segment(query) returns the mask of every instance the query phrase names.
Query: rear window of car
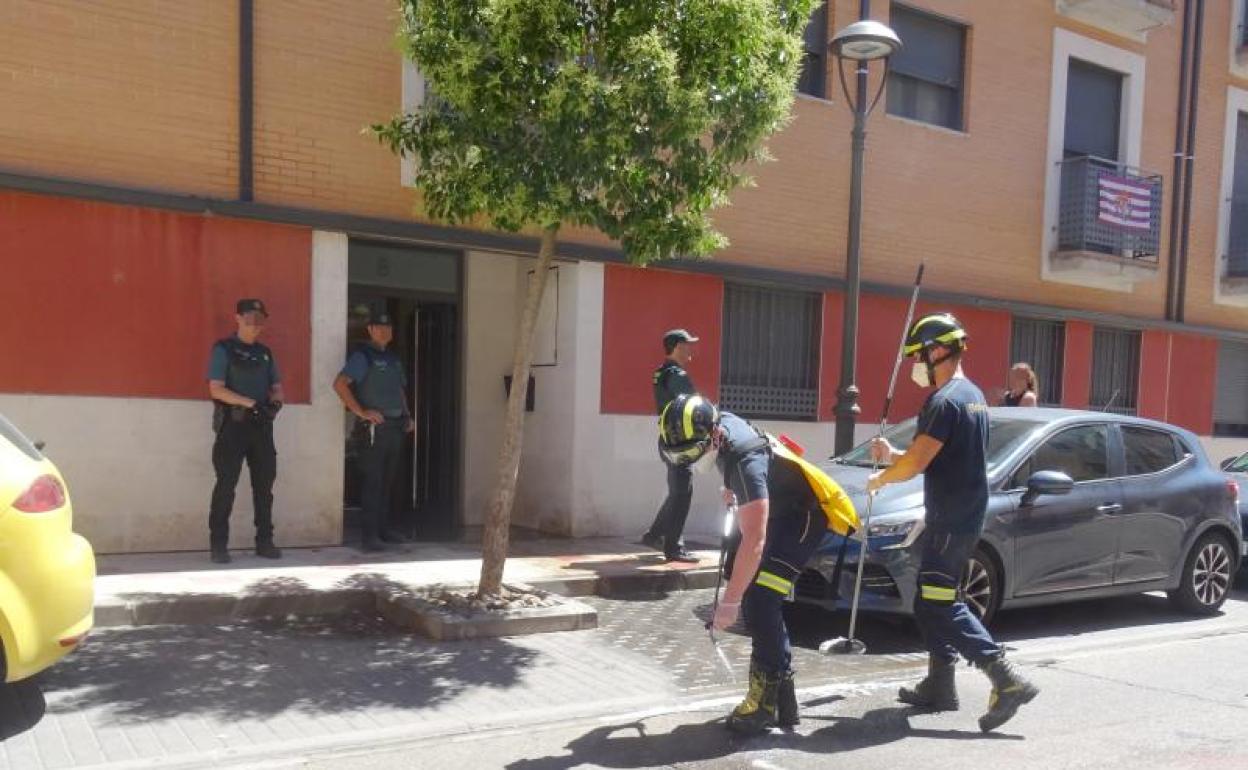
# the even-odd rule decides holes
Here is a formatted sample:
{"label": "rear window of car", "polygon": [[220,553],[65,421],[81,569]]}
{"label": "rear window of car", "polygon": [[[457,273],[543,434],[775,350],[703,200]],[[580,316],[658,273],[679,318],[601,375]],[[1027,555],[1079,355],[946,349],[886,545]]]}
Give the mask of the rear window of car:
{"label": "rear window of car", "polygon": [[1160,472],[1175,465],[1182,459],[1172,434],[1159,430],[1130,426],[1121,426],[1125,455],[1127,475],[1140,475]]}
{"label": "rear window of car", "polygon": [[27,437],[2,415],[0,415],[0,435],[32,459],[38,461],[43,459],[42,454]]}

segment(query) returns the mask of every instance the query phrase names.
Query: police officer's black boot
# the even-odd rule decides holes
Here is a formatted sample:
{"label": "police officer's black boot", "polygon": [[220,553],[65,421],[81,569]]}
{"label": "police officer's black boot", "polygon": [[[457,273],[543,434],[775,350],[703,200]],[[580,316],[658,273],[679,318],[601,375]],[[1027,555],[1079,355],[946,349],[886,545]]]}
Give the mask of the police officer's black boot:
{"label": "police officer's black boot", "polygon": [[777,696],[777,724],[781,727],[792,727],[800,724],[800,717],[798,703],[795,692],[794,673],[791,669],[780,674],[780,678]]}
{"label": "police officer's black boot", "polygon": [[226,564],[231,562],[231,557],[226,546],[211,546],[211,562],[219,564]]}
{"label": "police officer's black boot", "polygon": [[1021,676],[1003,655],[989,661],[976,664],[989,678],[993,686],[989,701],[989,709],[979,720],[980,731],[987,732],[1000,726],[1012,718],[1020,707],[1034,699],[1039,693],[1039,689]]}
{"label": "police officer's black boot", "polygon": [[257,540],[255,547],[255,554],[260,557],[271,559],[279,559],[282,555],[281,549],[277,547],[271,539],[269,540]]}
{"label": "police officer's black boot", "polygon": [[955,679],[956,661],[944,661],[929,655],[928,675],[913,688],[901,687],[898,694],[898,701],[929,711],[953,711],[959,709],[959,702],[956,690]]}
{"label": "police officer's black boot", "polygon": [[764,672],[752,662],[749,674],[749,686],[745,699],[730,714],[727,719],[727,727],[735,733],[747,735],[760,734],[777,725],[777,704],[780,675]]}

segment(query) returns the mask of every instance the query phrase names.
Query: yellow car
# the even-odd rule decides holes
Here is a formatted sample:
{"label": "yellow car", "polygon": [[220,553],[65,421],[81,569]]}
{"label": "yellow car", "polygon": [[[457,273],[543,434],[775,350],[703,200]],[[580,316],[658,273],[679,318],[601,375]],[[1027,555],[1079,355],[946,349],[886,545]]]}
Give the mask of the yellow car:
{"label": "yellow car", "polygon": [[89,542],[72,531],[72,510],[69,496],[59,471],[26,436],[0,415],[0,672],[7,683],[21,680],[40,672],[72,650],[86,635],[93,625],[94,555]]}

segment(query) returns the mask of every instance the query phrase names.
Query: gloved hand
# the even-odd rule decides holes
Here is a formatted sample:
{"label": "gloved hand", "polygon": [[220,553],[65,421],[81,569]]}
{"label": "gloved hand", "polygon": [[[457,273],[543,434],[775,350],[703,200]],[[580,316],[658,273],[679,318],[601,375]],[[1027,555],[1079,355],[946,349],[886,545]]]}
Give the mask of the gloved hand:
{"label": "gloved hand", "polygon": [[270,421],[274,420],[281,409],[283,405],[281,401],[269,401],[262,404],[258,404],[255,408],[255,412],[261,417]]}

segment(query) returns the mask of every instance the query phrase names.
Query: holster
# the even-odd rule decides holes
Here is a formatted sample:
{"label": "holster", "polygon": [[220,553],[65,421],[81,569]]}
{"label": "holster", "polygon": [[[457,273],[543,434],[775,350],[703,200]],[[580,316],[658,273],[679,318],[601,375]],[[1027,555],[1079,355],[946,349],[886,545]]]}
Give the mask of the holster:
{"label": "holster", "polygon": [[241,423],[257,419],[257,415],[252,410],[239,406],[231,405],[220,402],[214,401],[214,409],[212,425],[215,433],[219,433],[227,422]]}

